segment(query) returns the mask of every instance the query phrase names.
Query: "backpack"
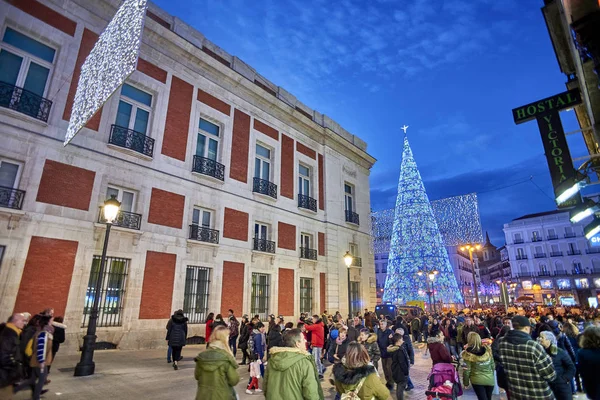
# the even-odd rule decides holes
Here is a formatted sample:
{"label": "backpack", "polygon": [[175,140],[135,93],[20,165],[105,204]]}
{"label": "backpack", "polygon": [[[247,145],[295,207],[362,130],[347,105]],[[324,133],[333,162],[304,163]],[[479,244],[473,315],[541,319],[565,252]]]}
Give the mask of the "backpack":
{"label": "backpack", "polygon": [[356,387],[352,390],[348,392],[342,393],[340,399],[343,400],[360,400],[360,398],[358,394],[360,391],[366,378],[366,377],[361,379],[361,380]]}

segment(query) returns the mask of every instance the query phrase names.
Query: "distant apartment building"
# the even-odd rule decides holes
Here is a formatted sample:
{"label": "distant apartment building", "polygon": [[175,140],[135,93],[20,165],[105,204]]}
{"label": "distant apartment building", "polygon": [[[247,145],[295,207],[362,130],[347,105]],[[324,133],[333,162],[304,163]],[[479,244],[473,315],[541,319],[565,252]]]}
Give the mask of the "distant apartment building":
{"label": "distant apartment building", "polygon": [[[190,336],[204,336],[204,322],[208,312],[226,313],[231,307],[239,318],[242,314],[281,315],[292,321],[302,312],[361,310],[376,303],[375,273],[371,251],[369,173],[376,159],[368,154],[366,143],[260,75],[252,67],[205,39],[200,32],[150,3],[137,69],[69,145],[62,147],[81,66],[121,2],[117,0],[26,1],[2,0],[0,4],[0,265],[0,319],[4,320],[14,311],[38,312],[50,306],[65,317],[72,350],[78,346],[86,328],[93,299],[100,297],[99,340],[126,349],[164,345],[165,324],[175,309],[182,309],[190,321]],[[101,212],[102,203],[113,194],[121,203],[121,211],[111,231],[102,293],[94,293],[106,227]],[[348,250],[355,256],[349,277],[342,258]]]}

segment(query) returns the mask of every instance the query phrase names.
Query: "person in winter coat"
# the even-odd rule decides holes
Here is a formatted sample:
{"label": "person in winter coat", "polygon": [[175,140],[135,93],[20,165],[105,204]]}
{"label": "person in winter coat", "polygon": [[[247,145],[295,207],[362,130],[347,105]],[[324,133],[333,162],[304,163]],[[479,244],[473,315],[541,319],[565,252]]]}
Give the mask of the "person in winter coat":
{"label": "person in winter coat", "polygon": [[420,318],[416,317],[411,320],[410,324],[410,328],[413,338],[412,338],[414,343],[417,343],[421,341],[421,323]]}
{"label": "person in winter coat", "polygon": [[378,368],[379,361],[381,358],[381,353],[377,341],[377,336],[375,333],[371,333],[368,328],[363,328],[360,333],[358,342],[364,345],[369,355],[369,359],[375,367],[376,371]]}
{"label": "person in winter coat", "polygon": [[442,332],[438,330],[438,335],[429,337],[427,341],[427,345],[433,365],[440,363],[452,363],[452,358],[448,350],[444,344],[444,336]]}
{"label": "person in winter coat", "polygon": [[23,314],[13,314],[9,319],[4,328],[0,334],[0,399],[12,399],[13,393],[13,385],[19,381],[22,377],[22,361],[21,352],[19,346],[19,339],[22,331],[25,325],[25,318]]}
{"label": "person in winter coat", "polygon": [[576,361],[576,354],[570,341],[562,331],[562,325],[558,321],[554,320],[548,321],[548,326],[550,326],[552,333],[556,336],[557,340],[557,347],[562,349],[567,352],[573,363],[577,362]]}
{"label": "person in winter coat", "polygon": [[577,326],[572,323],[568,322],[563,325],[563,332],[569,341],[575,353],[575,359],[576,373],[575,378],[571,385],[573,393],[577,392],[575,391],[583,392],[580,377],[578,365],[578,359],[577,355],[580,348],[579,346],[578,339],[580,332]]}
{"label": "person in winter coat", "polygon": [[52,333],[53,329],[52,324],[54,318],[49,315],[42,315],[39,321],[39,327],[33,338],[32,348],[33,352],[30,362],[36,381],[33,392],[32,399],[35,400],[39,400],[42,393],[43,387],[46,383],[47,376],[48,372],[47,367],[51,365],[52,361],[52,345],[53,337]]}
{"label": "person in winter coat", "polygon": [[243,354],[242,361],[239,365],[246,365],[246,362],[249,361],[250,356],[248,352],[248,341],[251,333],[253,329],[253,325],[249,322],[248,318],[245,314],[242,319],[239,338],[238,345]]}
{"label": "person in winter coat", "polygon": [[[258,322],[255,326],[250,338],[249,343],[249,350],[251,348],[252,352],[251,353],[252,359],[257,359],[264,362],[267,349],[266,338],[265,332],[266,328],[262,322]],[[260,366],[261,372],[261,376],[264,376],[264,366],[262,363]],[[252,342],[252,346],[250,346],[250,341]]]}
{"label": "person in winter coat", "polygon": [[438,320],[437,319],[433,319],[432,323],[429,326],[429,338],[434,337],[436,337],[440,331],[440,325]]}
{"label": "person in winter coat", "polygon": [[229,339],[229,345],[232,350],[232,353],[235,359],[237,352],[237,342],[240,332],[239,333],[240,324],[239,322],[233,313],[233,310],[229,309],[230,315],[228,324],[230,332]]}
{"label": "person in winter coat", "polygon": [[501,363],[500,358],[499,349],[499,345],[501,341],[505,336],[511,329],[511,325],[504,324],[498,334],[496,338],[491,345],[492,353],[495,365],[497,385],[501,388],[507,390],[508,384],[506,378],[506,374]]}
{"label": "person in winter coat", "polygon": [[208,346],[207,350],[199,353],[194,360],[196,363],[194,376],[197,381],[197,388],[196,400],[236,400],[235,386],[239,383],[240,377],[237,371],[238,366],[229,345],[230,330],[226,327],[219,326],[213,330]]}
{"label": "person in winter coat", "polygon": [[[395,332],[396,334],[400,334],[403,338],[403,342],[402,346],[403,346],[409,358],[410,365],[414,365],[415,361],[414,354],[414,350],[410,335],[401,328],[397,328]],[[406,390],[409,391],[413,389],[414,385],[409,375],[407,378],[407,383]]]}
{"label": "person in winter coat", "polygon": [[474,324],[474,323],[473,319],[469,317],[465,319],[465,324],[462,330],[462,343],[467,343],[467,338],[469,333],[471,332],[475,332],[479,333],[479,329]]}
{"label": "person in winter coat", "polygon": [[386,386],[389,390],[393,390],[393,380],[391,366],[392,368],[392,358],[390,354],[388,354],[387,349],[390,344],[390,336],[392,336],[393,332],[388,326],[387,320],[380,320],[380,328],[377,334],[377,340],[380,351],[382,361],[383,371],[385,376],[386,382]]}
{"label": "person in winter coat", "polygon": [[361,400],[369,400],[373,399],[380,400],[388,400],[390,393],[378,376],[373,365],[369,365],[369,356],[367,351],[362,344],[355,342],[348,343],[348,348],[343,362],[334,365],[333,369],[334,383],[336,390],[338,394],[347,394],[351,392],[356,393]]}
{"label": "person in winter coat", "polygon": [[491,335],[490,330],[486,327],[484,323],[480,318],[476,317],[475,318],[475,324],[478,330],[479,336],[480,334],[481,339],[490,339]]}
{"label": "person in winter coat", "polygon": [[213,330],[218,326],[223,326],[227,327],[227,325],[223,318],[221,314],[217,314],[212,324],[212,330]]}
{"label": "person in winter coat", "polygon": [[392,363],[392,367],[391,367],[393,379],[397,386],[396,389],[396,396],[397,400],[404,400],[404,392],[409,380],[410,361],[404,345],[403,336],[397,333],[393,335],[391,341],[392,345],[387,348],[387,352],[391,355]]}
{"label": "person in winter coat", "polygon": [[566,352],[566,351],[558,347],[556,337],[552,332],[542,331],[538,337],[537,341],[542,345],[552,360],[556,374],[556,378],[549,384],[557,400],[573,400],[573,395],[571,387],[571,382],[575,374],[575,366]]}
{"label": "person in winter coat", "polygon": [[429,318],[426,314],[421,317],[421,330],[423,337],[422,341],[426,342],[429,336]]}
{"label": "person in winter coat", "polygon": [[333,349],[333,353],[334,363],[340,363],[346,354],[348,343],[349,345],[349,340],[347,336],[347,332],[345,328],[340,328],[338,334],[338,338],[332,343]]}
{"label": "person in winter coat", "polygon": [[467,345],[465,350],[461,353],[461,357],[464,361],[463,382],[466,387],[472,384],[478,400],[492,400],[492,394],[495,383],[494,372],[495,368],[492,351],[491,347],[482,345],[481,338],[479,334],[475,332],[470,332],[467,338]]}
{"label": "person in winter coat", "polygon": [[317,368],[317,372],[321,378],[325,370],[321,360],[323,353],[323,349],[325,345],[325,331],[323,322],[321,318],[317,315],[313,315],[314,324],[305,324],[306,331],[310,332],[311,336],[312,354],[314,357]]}
{"label": "person in winter coat", "polygon": [[[63,324],[65,317],[59,316],[53,319],[55,320],[52,322],[53,328],[54,326],[52,353],[52,359],[55,360],[56,355],[59,349],[61,344],[65,342],[65,331],[67,326]],[[48,373],[50,373],[50,366],[48,366]]]}
{"label": "person in winter coat", "polygon": [[274,347],[281,347],[283,343],[283,342],[281,334],[281,328],[276,324],[272,324],[268,332],[267,337],[267,351]]}
{"label": "person in winter coat", "polygon": [[212,330],[212,325],[214,321],[214,313],[209,313],[206,320],[205,321],[206,332],[205,334],[206,346],[208,349],[208,344]]}
{"label": "person in winter coat", "polygon": [[283,343],[285,347],[274,347],[270,350],[271,356],[264,375],[264,395],[267,400],[323,400],[324,396],[313,357],[306,350],[306,344],[304,336],[299,329],[289,329],[283,334]]}
{"label": "person in winter coat", "polygon": [[174,370],[178,370],[178,362],[181,358],[181,353],[182,349],[186,344],[188,327],[187,324],[188,319],[184,315],[183,310],[177,310],[171,318],[171,324],[167,333],[167,338],[169,346],[172,348],[173,366]]}
{"label": "person in winter coat", "polygon": [[588,398],[595,400],[600,399],[600,380],[598,377],[598,371],[600,364],[600,327],[594,326],[588,326],[582,334],[579,341],[580,348],[578,355],[579,368],[583,384],[584,390]]}

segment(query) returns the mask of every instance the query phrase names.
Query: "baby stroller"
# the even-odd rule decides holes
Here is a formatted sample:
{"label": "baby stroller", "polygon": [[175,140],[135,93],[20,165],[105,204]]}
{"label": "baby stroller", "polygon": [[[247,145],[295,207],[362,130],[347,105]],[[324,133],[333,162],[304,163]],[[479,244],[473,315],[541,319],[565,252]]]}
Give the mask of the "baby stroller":
{"label": "baby stroller", "polygon": [[427,400],[440,399],[449,399],[456,400],[460,396],[462,396],[463,392],[457,371],[453,364],[447,363],[439,363],[434,365],[428,377],[429,381],[429,388],[425,393],[427,396]]}

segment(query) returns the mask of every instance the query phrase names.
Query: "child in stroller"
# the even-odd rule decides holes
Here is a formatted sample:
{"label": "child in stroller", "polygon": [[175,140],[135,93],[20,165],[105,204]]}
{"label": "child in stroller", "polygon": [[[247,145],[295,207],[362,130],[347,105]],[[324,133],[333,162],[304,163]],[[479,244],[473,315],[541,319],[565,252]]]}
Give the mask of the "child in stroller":
{"label": "child in stroller", "polygon": [[440,399],[449,399],[456,400],[460,396],[462,396],[463,392],[457,371],[454,365],[449,363],[439,363],[434,365],[428,377],[429,381],[429,388],[425,393],[427,396],[427,400]]}

